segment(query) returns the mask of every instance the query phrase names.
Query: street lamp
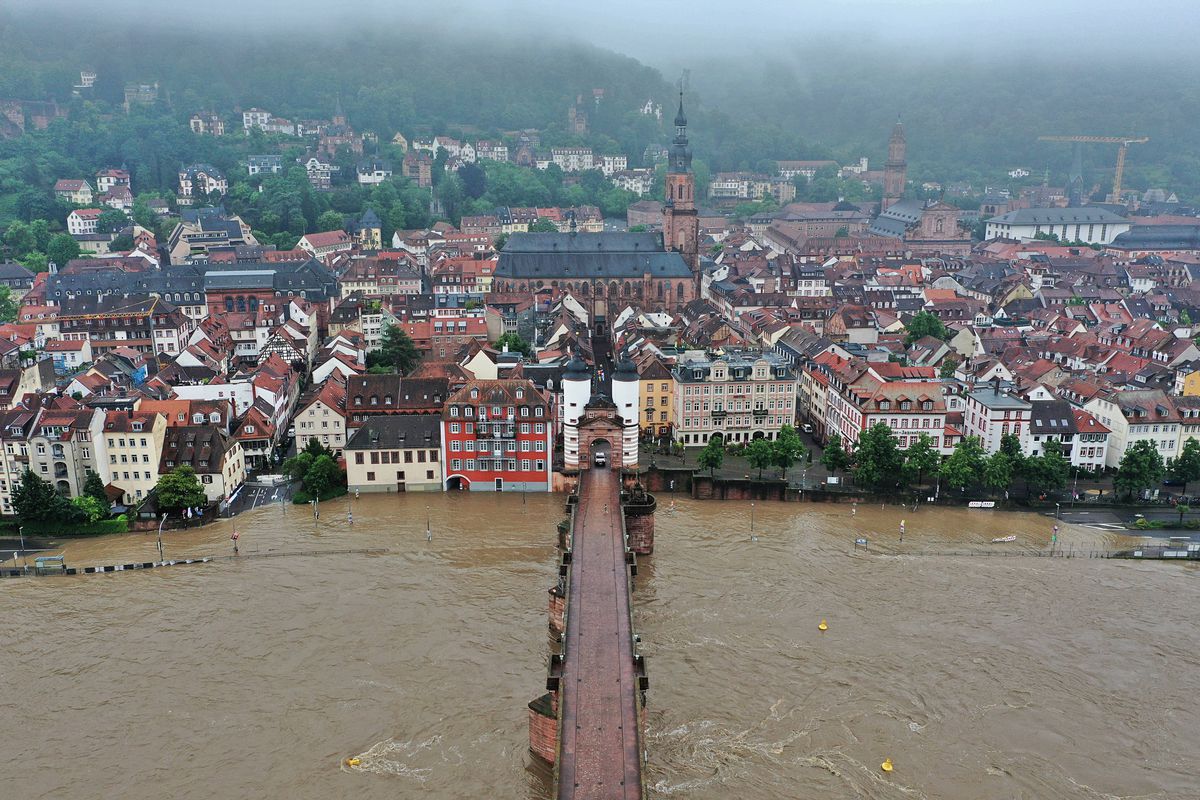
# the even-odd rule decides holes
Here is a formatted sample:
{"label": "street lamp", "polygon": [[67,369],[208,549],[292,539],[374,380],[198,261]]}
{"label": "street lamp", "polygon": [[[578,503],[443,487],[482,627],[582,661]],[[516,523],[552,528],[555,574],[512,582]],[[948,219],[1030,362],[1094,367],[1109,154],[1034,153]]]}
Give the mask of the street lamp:
{"label": "street lamp", "polygon": [[1061,504],[1058,502],[1055,503],[1056,509],[1056,519],[1061,521]]}
{"label": "street lamp", "polygon": [[160,564],[165,562],[163,550],[162,531],[166,519],[168,515],[165,511],[162,515],[157,535],[157,545],[159,553]]}
{"label": "street lamp", "polygon": [[[20,549],[23,561],[23,571],[27,569],[27,563],[24,559],[25,543],[23,532],[23,525],[19,527]],[[15,558],[14,560],[14,567],[15,565]]]}
{"label": "street lamp", "polygon": [[1077,464],[1074,469],[1074,478],[1071,502],[1071,508],[1073,508],[1078,494],[1078,477],[1079,467]]}
{"label": "street lamp", "polygon": [[432,541],[431,520],[430,512],[430,508],[427,504],[426,508],[427,516],[427,541]]}

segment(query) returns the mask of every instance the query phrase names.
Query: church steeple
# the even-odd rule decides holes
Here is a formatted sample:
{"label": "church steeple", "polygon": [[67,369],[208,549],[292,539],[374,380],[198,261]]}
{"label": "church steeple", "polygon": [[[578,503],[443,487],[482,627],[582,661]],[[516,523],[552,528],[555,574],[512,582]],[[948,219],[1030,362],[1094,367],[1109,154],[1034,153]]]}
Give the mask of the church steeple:
{"label": "church steeple", "polygon": [[670,154],[668,172],[681,174],[690,172],[692,156],[687,135],[687,121],[683,105],[683,93],[681,89],[677,114],[674,121],[676,132]]}
{"label": "church steeple", "polygon": [[691,268],[699,286],[698,217],[695,195],[695,177],[691,171],[692,156],[687,135],[687,121],[683,106],[683,94],[681,89],[678,111],[675,120],[676,133],[670,150],[667,174],[665,178],[665,198],[663,234],[665,246],[680,253]]}
{"label": "church steeple", "polygon": [[906,186],[906,136],[901,122],[898,117],[888,141],[888,155],[884,167],[884,187],[882,208],[886,209],[902,199]]}

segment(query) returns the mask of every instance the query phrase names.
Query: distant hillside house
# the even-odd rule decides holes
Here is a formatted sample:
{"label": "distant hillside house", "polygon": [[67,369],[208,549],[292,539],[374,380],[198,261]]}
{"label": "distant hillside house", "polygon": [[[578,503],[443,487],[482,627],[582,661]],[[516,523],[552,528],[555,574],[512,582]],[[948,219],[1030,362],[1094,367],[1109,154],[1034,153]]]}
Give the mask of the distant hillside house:
{"label": "distant hillside house", "polygon": [[77,205],[86,205],[92,203],[94,193],[91,185],[86,180],[66,179],[59,179],[54,186],[54,192],[57,197],[69,203]]}
{"label": "distant hillside house", "polygon": [[207,112],[200,112],[192,115],[189,121],[190,129],[198,135],[224,136],[225,132],[225,124],[222,118],[215,112],[209,111]]}
{"label": "distant hillside house", "polygon": [[182,169],[179,173],[179,184],[178,201],[180,205],[191,205],[196,197],[200,196],[225,195],[228,191],[228,182],[224,175],[216,168],[209,164],[197,163]]}
{"label": "distant hillside house", "polygon": [[246,162],[248,174],[252,176],[262,173],[267,173],[276,174],[282,172],[283,168],[283,159],[281,155],[249,155]]}

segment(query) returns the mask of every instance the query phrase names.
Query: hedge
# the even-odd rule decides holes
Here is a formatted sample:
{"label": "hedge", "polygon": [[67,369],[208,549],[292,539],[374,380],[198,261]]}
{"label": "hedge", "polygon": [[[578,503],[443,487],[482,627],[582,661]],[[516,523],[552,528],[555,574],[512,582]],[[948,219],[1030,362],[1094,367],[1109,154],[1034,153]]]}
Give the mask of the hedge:
{"label": "hedge", "polygon": [[124,514],[114,518],[88,523],[66,524],[55,520],[31,521],[15,527],[23,527],[26,536],[61,537],[102,535],[116,533],[123,533],[128,531],[128,519]]}
{"label": "hedge", "polygon": [[[319,500],[323,502],[347,495],[349,489],[345,486],[340,486],[328,490],[320,495]],[[293,496],[293,504],[305,504],[311,502],[313,498],[303,489],[299,489]]]}

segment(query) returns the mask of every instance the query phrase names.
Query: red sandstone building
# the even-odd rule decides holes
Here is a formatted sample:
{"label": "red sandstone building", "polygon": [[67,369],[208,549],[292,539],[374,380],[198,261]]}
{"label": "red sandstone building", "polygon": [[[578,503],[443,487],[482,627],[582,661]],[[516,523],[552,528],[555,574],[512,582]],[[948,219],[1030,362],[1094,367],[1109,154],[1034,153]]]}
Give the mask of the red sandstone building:
{"label": "red sandstone building", "polygon": [[497,491],[550,491],[552,487],[553,428],[549,404],[530,380],[479,380],[470,382],[449,397],[442,415],[441,460],[444,467],[444,485],[447,490]]}

